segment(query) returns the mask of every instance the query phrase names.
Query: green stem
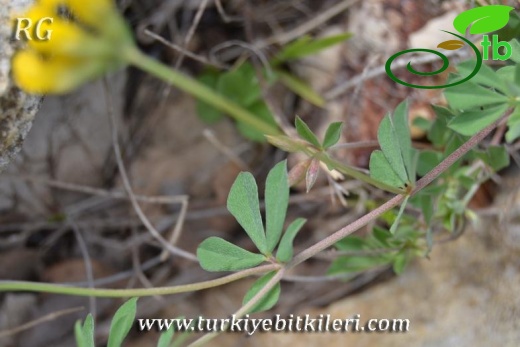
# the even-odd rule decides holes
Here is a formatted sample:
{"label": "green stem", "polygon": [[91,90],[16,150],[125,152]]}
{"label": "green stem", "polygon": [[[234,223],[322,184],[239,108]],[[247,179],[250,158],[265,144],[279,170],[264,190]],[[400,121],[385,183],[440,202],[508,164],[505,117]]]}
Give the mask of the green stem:
{"label": "green stem", "polygon": [[[244,316],[263,298],[267,295],[269,291],[277,285],[282,279],[285,273],[285,269],[281,267],[277,272],[265,285],[265,286],[248,301],[248,303],[243,306],[237,311],[232,315],[239,319]],[[222,332],[214,332],[206,334],[189,345],[188,347],[199,347],[203,346],[208,342],[217,336]],[[225,331],[229,328],[230,324],[228,322],[222,330]]]}
{"label": "green stem", "polygon": [[278,135],[282,132],[277,128],[267,123],[255,115],[229,100],[225,97],[220,95],[210,88],[189,77],[182,74],[176,71],[156,60],[147,56],[136,48],[132,47],[123,53],[129,63],[186,92],[220,110],[228,114],[237,121],[247,124],[263,134],[270,135]]}
{"label": "green stem", "polygon": [[357,179],[364,182],[372,185],[380,189],[396,194],[401,194],[405,193],[405,191],[396,187],[388,185],[384,183],[374,179],[368,175],[354,168],[344,164],[332,158],[324,152],[316,152],[313,154],[311,153],[315,152],[307,148],[305,151],[305,153],[316,158],[328,166],[331,167],[344,174]]}
{"label": "green stem", "polygon": [[[279,129],[265,122],[253,114],[223,96],[218,94],[213,90],[195,80],[180,73],[172,69],[158,61],[147,56],[134,47],[126,51],[125,55],[128,62],[133,65],[192,95],[222,111],[227,113],[236,120],[247,124],[266,135],[274,136],[283,134]],[[324,153],[316,152],[306,146],[302,146],[300,150],[310,156],[314,156],[319,160],[342,173],[370,184],[378,188],[397,194],[404,192],[398,188],[390,186],[378,181],[363,173],[355,169],[345,165],[331,158]],[[288,137],[289,142],[297,142]]]}
{"label": "green stem", "polygon": [[376,180],[353,167],[344,164],[332,158],[325,152],[316,148],[305,141],[298,139],[294,139],[288,136],[283,135],[281,136],[271,136],[267,135],[266,137],[269,143],[276,147],[288,152],[298,152],[306,154],[309,158],[315,158],[329,167],[334,169],[344,174],[389,192],[396,194],[401,194],[406,193],[406,191],[397,187],[391,186]]}
{"label": "green stem", "polygon": [[0,281],[0,292],[4,292],[9,291],[14,292],[18,291],[41,292],[68,295],[99,297],[115,297],[119,298],[128,297],[141,297],[161,295],[166,295],[197,291],[210,288],[216,287],[236,281],[240,279],[254,275],[261,274],[278,269],[280,265],[274,264],[269,264],[241,271],[218,279],[183,285],[167,287],[128,289],[103,289],[76,287],[47,283],[41,283],[21,281]]}

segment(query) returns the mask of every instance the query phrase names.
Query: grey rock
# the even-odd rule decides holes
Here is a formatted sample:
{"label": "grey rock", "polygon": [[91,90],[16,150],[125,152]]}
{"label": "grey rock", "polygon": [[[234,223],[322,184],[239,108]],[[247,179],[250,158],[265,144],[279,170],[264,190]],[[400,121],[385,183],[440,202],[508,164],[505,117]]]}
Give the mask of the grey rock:
{"label": "grey rock", "polygon": [[30,0],[0,0],[0,171],[3,171],[7,165],[20,149],[28,132],[31,128],[34,117],[37,112],[42,98],[39,96],[27,95],[15,86],[14,86],[10,77],[11,65],[11,59],[17,47],[20,43],[12,39],[12,28],[11,19],[17,14],[23,13],[24,9],[35,1]]}

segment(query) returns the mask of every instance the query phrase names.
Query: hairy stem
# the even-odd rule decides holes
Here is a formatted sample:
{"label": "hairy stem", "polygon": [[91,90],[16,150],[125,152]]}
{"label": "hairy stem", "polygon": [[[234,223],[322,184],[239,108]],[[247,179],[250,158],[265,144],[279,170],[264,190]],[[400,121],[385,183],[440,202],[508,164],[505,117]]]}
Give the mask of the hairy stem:
{"label": "hairy stem", "polygon": [[[406,198],[406,194],[397,195],[382,205],[331,235],[305,250],[296,255],[286,268],[294,267],[336,243],[347,236],[358,230],[377,218],[384,213],[397,206]],[[501,118],[476,134],[452,153],[426,175],[418,181],[415,187],[409,195],[412,196],[424,188],[460,159],[487,136],[505,119],[512,113],[509,109]]]}

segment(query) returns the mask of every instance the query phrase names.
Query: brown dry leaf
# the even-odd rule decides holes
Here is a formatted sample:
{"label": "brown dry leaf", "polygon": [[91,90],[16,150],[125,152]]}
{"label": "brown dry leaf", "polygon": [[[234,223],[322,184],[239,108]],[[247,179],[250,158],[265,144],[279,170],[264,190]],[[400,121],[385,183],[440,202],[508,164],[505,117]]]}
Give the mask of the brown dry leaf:
{"label": "brown dry leaf", "polygon": [[318,159],[314,158],[311,162],[306,174],[306,189],[307,193],[311,190],[317,179],[319,172],[320,166],[320,162]]}

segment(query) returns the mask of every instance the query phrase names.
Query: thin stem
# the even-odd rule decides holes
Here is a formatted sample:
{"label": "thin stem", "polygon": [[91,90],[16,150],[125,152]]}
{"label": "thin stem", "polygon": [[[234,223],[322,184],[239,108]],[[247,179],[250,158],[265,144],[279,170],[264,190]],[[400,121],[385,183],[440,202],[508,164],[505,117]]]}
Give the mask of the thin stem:
{"label": "thin stem", "polygon": [[[295,256],[291,262],[285,268],[291,268],[301,263],[333,245],[337,242],[361,228],[377,218],[384,213],[397,206],[406,198],[405,194],[394,196],[394,197],[382,205],[363,216],[357,220],[341,229],[330,236],[324,239]],[[508,110],[501,118],[476,134],[452,153],[426,175],[418,181],[415,187],[409,195],[412,196],[424,188],[428,185],[467,153],[487,136],[505,119],[511,114],[512,110]]]}
{"label": "thin stem", "polygon": [[132,48],[124,52],[129,63],[151,74],[176,87],[190,94],[222,111],[227,113],[236,120],[247,124],[264,134],[269,135],[277,135],[282,133],[277,127],[267,123],[255,115],[246,110],[197,81],[180,73],[149,57],[137,49]]}
{"label": "thin stem", "polygon": [[289,152],[300,152],[305,154],[311,158],[316,158],[322,163],[336,170],[341,173],[357,179],[361,181],[372,185],[383,190],[397,194],[402,194],[404,190],[384,183],[376,180],[364,173],[358,170],[357,168],[346,165],[332,158],[326,153],[313,147],[306,142],[298,139],[294,139],[288,136],[271,136],[267,135],[266,138],[272,145]]}
{"label": "thin stem", "polygon": [[[282,134],[281,130],[276,127],[265,122],[258,117],[197,81],[182,74],[149,57],[138,50],[133,48],[125,52],[126,57],[129,62],[135,66],[194,96],[203,101],[227,113],[236,120],[248,124],[265,135],[273,136]],[[400,189],[384,184],[357,170],[341,163],[331,158],[324,153],[315,151],[304,145],[300,150],[309,155],[313,155],[322,162],[332,167],[342,173],[370,184],[378,188],[394,193],[403,193]],[[286,142],[296,143],[296,141],[287,136]]]}
{"label": "thin stem", "polygon": [[20,281],[0,281],[0,292],[4,292],[8,291],[15,292],[23,291],[52,293],[56,294],[82,296],[105,297],[116,297],[120,298],[127,297],[141,297],[161,295],[168,295],[201,290],[216,287],[236,281],[240,279],[254,275],[261,274],[278,269],[280,265],[274,264],[269,264],[245,270],[213,280],[206,281],[190,284],[167,287],[126,289],[109,289],[91,288],[75,287],[55,284]]}
{"label": "thin stem", "polygon": [[[281,268],[273,277],[256,295],[237,311],[233,315],[238,319],[242,317],[248,313],[272,288],[281,281],[285,273],[285,269]],[[187,347],[197,347],[202,346],[220,334],[220,332],[213,332],[205,335],[198,339]],[[229,323],[224,326],[223,331],[227,330],[230,324]]]}

